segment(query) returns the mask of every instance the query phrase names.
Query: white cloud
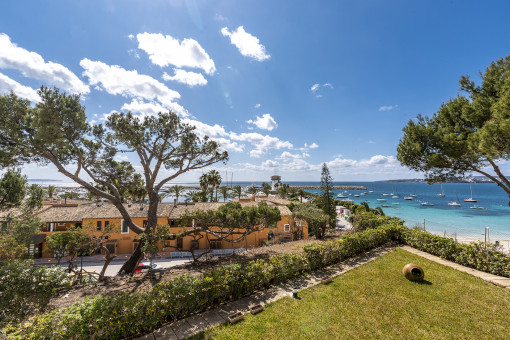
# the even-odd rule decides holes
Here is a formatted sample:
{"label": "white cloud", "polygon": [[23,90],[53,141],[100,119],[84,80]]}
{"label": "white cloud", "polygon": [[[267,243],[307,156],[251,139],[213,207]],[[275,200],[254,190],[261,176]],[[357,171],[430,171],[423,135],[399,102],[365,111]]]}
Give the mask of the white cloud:
{"label": "white cloud", "polygon": [[127,155],[121,154],[116,154],[113,158],[114,161],[119,162],[125,161],[129,161],[129,159]]}
{"label": "white cloud", "polygon": [[[356,160],[352,159],[346,159],[339,155],[332,160],[326,162],[333,176],[336,180],[340,180],[338,176],[344,177],[363,176],[363,178],[376,174],[381,175],[380,179],[393,177],[397,174],[403,174],[404,176],[409,173],[409,170],[401,166],[394,156],[375,155],[367,159]],[[234,171],[248,171],[256,173],[272,173],[276,167],[281,172],[287,174],[287,176],[297,178],[305,176],[309,178],[311,173],[316,173],[318,179],[323,162],[316,164],[310,163],[298,155],[294,155],[283,151],[282,156],[276,157],[282,161],[272,160],[266,160],[259,164],[245,163],[235,165],[239,169],[231,169]],[[296,173],[298,177],[290,175]]]}
{"label": "white cloud", "polygon": [[259,103],[255,105],[254,108],[260,108],[261,106],[261,104]]}
{"label": "white cloud", "polygon": [[215,16],[215,20],[222,22],[223,21],[227,21],[228,19],[222,15],[218,13],[216,13]]}
{"label": "white cloud", "polygon": [[189,119],[183,119],[182,122],[196,127],[195,133],[200,136],[202,137],[206,136],[213,137],[223,137],[228,136],[228,134],[223,127],[217,124],[211,125],[201,122],[197,120]]}
{"label": "white cloud", "polygon": [[269,149],[280,149],[285,148],[292,149],[293,145],[289,142],[280,140],[279,138],[267,135],[262,135],[258,133],[253,132],[249,133],[244,133],[238,134],[233,132],[229,132],[229,137],[234,140],[243,142],[247,142],[251,143],[254,147],[254,149],[250,151],[250,157],[258,158],[267,153]]}
{"label": "white cloud", "polygon": [[163,75],[163,79],[167,81],[175,81],[186,84],[191,87],[196,86],[202,86],[207,84],[207,81],[201,73],[190,72],[180,69],[174,69],[175,76],[169,76],[166,72]]}
{"label": "white cloud", "polygon": [[267,160],[262,163],[263,168],[264,167],[271,168],[275,168],[279,166],[279,163],[275,161],[271,160]]}
{"label": "white cloud", "polygon": [[133,34],[129,34],[127,37],[129,38],[127,39],[133,40],[134,39],[134,35]]}
{"label": "white cloud", "polygon": [[190,39],[183,39],[182,42],[168,35],[152,33],[141,33],[136,36],[139,44],[138,47],[148,53],[149,57],[154,64],[162,67],[172,65],[179,67],[187,67],[203,69],[207,74],[213,74],[216,69],[213,61],[196,40]]}
{"label": "white cloud", "polygon": [[314,94],[316,98],[322,98],[323,96],[324,95],[320,93],[321,88],[325,88],[326,87],[332,89],[333,87],[334,86],[330,83],[328,82],[321,85],[318,83],[313,84],[310,89],[313,95]]}
{"label": "white cloud", "polygon": [[132,56],[136,59],[140,59],[140,55],[138,54],[137,50],[133,49],[129,49],[131,50],[128,50],[128,54]]}
{"label": "white cloud", "polygon": [[227,27],[222,28],[221,31],[222,35],[230,37],[231,44],[235,45],[243,56],[246,56],[254,59],[258,61],[263,61],[269,59],[270,55],[266,53],[265,46],[261,44],[258,38],[248,33],[244,30],[243,26],[239,26],[235,31],[230,32]]}
{"label": "white cloud", "polygon": [[310,149],[314,149],[319,148],[319,145],[314,142],[309,146]]}
{"label": "white cloud", "polygon": [[82,82],[76,75],[67,68],[60,64],[49,61],[46,63],[42,56],[36,53],[17,46],[16,44],[11,42],[9,36],[5,34],[0,34],[0,68],[19,70],[25,77],[36,79],[70,92],[86,94],[90,92],[89,87]]}
{"label": "white cloud", "polygon": [[302,152],[302,156],[303,160],[304,158],[308,158],[311,157],[310,154],[309,154],[305,152],[303,154]]}
{"label": "white cloud", "polygon": [[277,128],[278,125],[272,116],[268,113],[262,115],[262,117],[256,116],[256,120],[255,121],[251,120],[248,120],[247,123],[252,124],[256,126],[260,129],[271,131],[276,128]]}
{"label": "white cloud", "polygon": [[398,105],[390,105],[388,106],[383,106],[379,107],[378,111],[388,111],[398,108]]}
{"label": "white cloud", "polygon": [[345,159],[340,156],[329,162],[327,162],[328,167],[335,169],[339,169],[350,168],[355,167],[359,169],[377,169],[392,168],[399,167],[400,165],[397,159],[393,156],[375,155],[369,159],[355,160],[349,159]]}
{"label": "white cloud", "polygon": [[277,157],[278,159],[285,160],[299,159],[303,157],[299,154],[293,154],[287,151],[285,151],[278,157]]}
{"label": "white cloud", "polygon": [[121,110],[139,114],[138,116],[142,119],[147,116],[154,116],[161,112],[166,112],[170,110],[176,113],[182,117],[188,117],[189,115],[188,111],[180,105],[176,103],[169,103],[168,105],[164,105],[156,101],[145,102],[141,100],[135,98],[129,103],[124,103]]}
{"label": "white cloud", "polygon": [[229,151],[239,152],[243,152],[245,147],[245,145],[243,144],[239,144],[230,140],[226,138],[210,138],[213,140],[217,142],[222,149]]}
{"label": "white cloud", "polygon": [[80,65],[86,70],[82,74],[89,78],[90,85],[99,85],[108,93],[114,95],[121,95],[125,97],[129,97],[142,98],[148,100],[152,100],[156,99],[161,103],[167,107],[171,107],[176,105],[172,100],[180,98],[180,94],[177,92],[168,88],[164,84],[149,76],[140,74],[135,70],[129,71],[117,65],[108,65],[102,62],[90,60],[86,58],[80,61]]}
{"label": "white cloud", "polygon": [[18,96],[29,100],[32,102],[39,102],[41,99],[36,90],[30,87],[23,85],[8,77],[1,73],[0,74],[0,94],[7,94],[12,91]]}

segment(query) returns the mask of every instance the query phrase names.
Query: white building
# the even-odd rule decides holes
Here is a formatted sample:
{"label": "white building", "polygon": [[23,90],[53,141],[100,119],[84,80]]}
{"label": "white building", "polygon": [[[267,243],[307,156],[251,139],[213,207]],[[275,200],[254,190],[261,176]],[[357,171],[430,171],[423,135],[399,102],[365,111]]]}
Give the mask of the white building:
{"label": "white building", "polygon": [[276,191],[281,185],[281,176],[277,175],[273,175],[272,177],[271,175],[271,189],[272,191]]}

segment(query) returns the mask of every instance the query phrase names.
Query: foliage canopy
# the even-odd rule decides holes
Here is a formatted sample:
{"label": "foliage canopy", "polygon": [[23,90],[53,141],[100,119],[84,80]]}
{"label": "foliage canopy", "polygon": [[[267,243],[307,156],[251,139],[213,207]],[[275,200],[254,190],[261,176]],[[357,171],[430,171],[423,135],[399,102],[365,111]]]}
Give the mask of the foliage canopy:
{"label": "foliage canopy", "polygon": [[[491,63],[484,73],[480,73],[482,80],[481,85],[477,85],[467,76],[462,76],[460,80],[460,90],[465,92],[467,96],[460,95],[442,104],[438,111],[431,118],[418,115],[416,121],[412,120],[403,128],[404,134],[397,148],[397,157],[401,164],[409,167],[414,170],[424,172],[429,183],[446,181],[459,178],[468,173],[475,172],[490,178],[507,193],[510,199],[510,181],[500,170],[498,162],[510,159],[510,55]],[[490,166],[496,175],[493,175],[485,169]]]}

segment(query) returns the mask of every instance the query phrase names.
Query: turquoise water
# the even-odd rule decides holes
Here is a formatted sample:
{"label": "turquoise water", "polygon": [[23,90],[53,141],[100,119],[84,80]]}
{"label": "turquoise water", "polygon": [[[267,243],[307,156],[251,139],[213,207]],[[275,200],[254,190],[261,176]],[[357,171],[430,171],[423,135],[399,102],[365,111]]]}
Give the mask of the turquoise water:
{"label": "turquoise water", "polygon": [[[451,234],[456,233],[457,237],[465,236],[469,237],[484,238],[484,228],[489,226],[491,235],[510,240],[510,209],[508,205],[509,198],[503,190],[493,183],[478,183],[474,184],[462,183],[447,183],[442,185],[446,197],[437,196],[441,191],[441,184],[410,183],[369,182],[334,182],[334,185],[361,185],[374,192],[356,198],[353,194],[359,194],[363,191],[352,190],[350,198],[358,204],[366,200],[371,208],[386,204],[390,207],[381,207],[386,215],[399,217],[405,221],[408,226],[418,225],[422,227],[425,219],[426,230],[439,234]],[[320,186],[318,182],[284,182],[293,186],[297,185],[306,186]],[[455,192],[462,207],[449,207],[448,202],[455,201]],[[476,203],[466,203],[462,200],[471,197],[470,188],[472,188],[473,198],[479,201]],[[260,184],[259,182],[238,182],[233,184],[245,185]],[[412,201],[404,200],[404,196],[408,196],[412,194],[418,195]],[[390,196],[383,196],[384,192],[397,194],[399,198],[395,199]],[[421,206],[420,203],[425,201],[434,204],[433,206]],[[474,205],[485,208],[480,210],[469,208]],[[377,198],[386,198],[387,202],[378,202]],[[342,191],[335,190],[335,196]],[[320,192],[316,189],[309,192]]]}
{"label": "turquoise water", "polygon": [[[436,196],[441,192],[441,184],[428,185],[424,183],[399,183],[377,182],[358,183],[375,192],[357,198],[352,196],[360,192],[350,191],[353,195],[349,197],[357,203],[367,200],[371,208],[385,204],[390,206],[382,208],[386,215],[398,217],[406,221],[409,226],[418,225],[422,227],[425,219],[426,229],[439,234],[456,232],[458,236],[465,236],[483,238],[485,227],[489,227],[492,235],[510,236],[510,209],[508,205],[508,196],[496,184],[486,183],[469,184],[465,183],[447,183],[442,185],[445,197]],[[467,203],[462,200],[471,197],[470,188],[472,188],[473,197],[478,203]],[[455,201],[456,194],[461,207],[448,206],[448,202]],[[396,200],[390,196],[383,196],[382,193],[395,193],[400,197]],[[412,201],[404,200],[404,196],[408,196],[412,194],[418,195]],[[425,201],[434,204],[433,206],[421,206],[420,203]],[[386,198],[387,202],[378,202],[376,198]],[[485,209],[470,209],[474,204]]]}

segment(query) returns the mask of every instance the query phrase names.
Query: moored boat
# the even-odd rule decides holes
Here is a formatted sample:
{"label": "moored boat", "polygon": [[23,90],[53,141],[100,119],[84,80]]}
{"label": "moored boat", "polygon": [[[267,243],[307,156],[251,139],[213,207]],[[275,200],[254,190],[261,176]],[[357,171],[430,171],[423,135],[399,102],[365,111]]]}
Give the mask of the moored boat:
{"label": "moored boat", "polygon": [[470,198],[466,199],[464,199],[464,202],[472,203],[476,203],[478,201],[475,199],[473,199],[472,191],[472,187],[470,185],[470,190],[471,194]]}

